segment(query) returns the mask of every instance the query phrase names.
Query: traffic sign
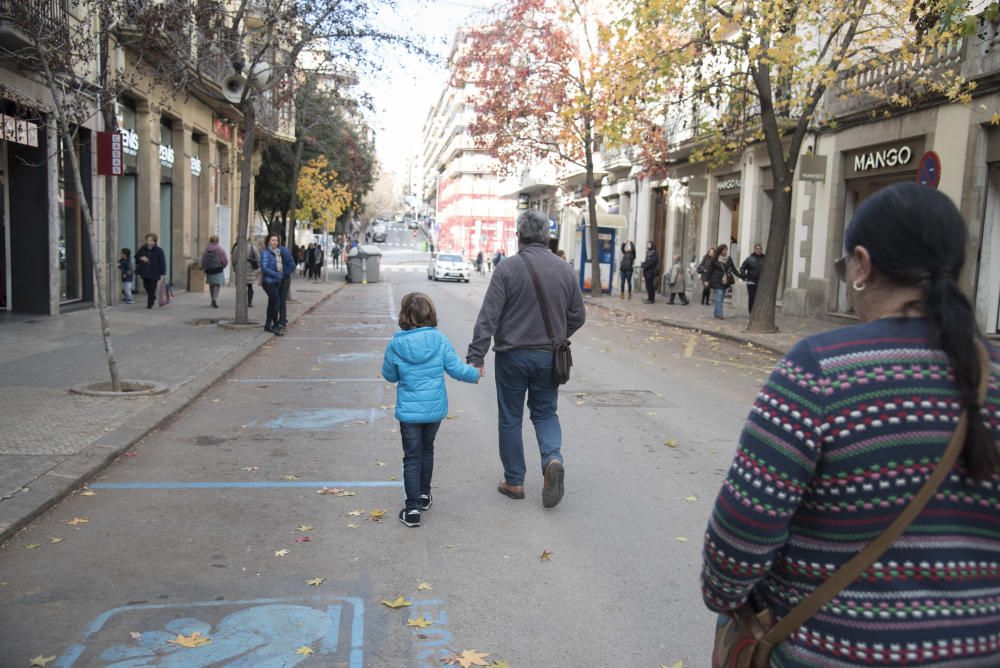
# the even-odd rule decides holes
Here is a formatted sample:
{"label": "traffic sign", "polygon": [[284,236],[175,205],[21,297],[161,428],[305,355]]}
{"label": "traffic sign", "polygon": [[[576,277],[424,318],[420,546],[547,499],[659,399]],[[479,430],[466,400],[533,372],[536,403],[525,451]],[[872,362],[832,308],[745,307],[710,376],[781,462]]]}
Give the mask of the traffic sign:
{"label": "traffic sign", "polygon": [[937,153],[933,151],[928,151],[920,158],[916,180],[920,184],[929,186],[933,188],[937,188],[941,177],[941,162]]}

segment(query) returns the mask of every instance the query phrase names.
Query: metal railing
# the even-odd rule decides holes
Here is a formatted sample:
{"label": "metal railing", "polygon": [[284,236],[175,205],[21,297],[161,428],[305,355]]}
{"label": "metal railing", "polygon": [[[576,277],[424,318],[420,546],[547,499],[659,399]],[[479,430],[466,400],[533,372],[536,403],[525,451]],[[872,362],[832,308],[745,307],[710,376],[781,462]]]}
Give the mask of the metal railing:
{"label": "metal railing", "polygon": [[10,21],[20,26],[28,32],[40,32],[50,29],[61,29],[66,27],[67,17],[67,11],[66,0],[0,0],[0,21]]}

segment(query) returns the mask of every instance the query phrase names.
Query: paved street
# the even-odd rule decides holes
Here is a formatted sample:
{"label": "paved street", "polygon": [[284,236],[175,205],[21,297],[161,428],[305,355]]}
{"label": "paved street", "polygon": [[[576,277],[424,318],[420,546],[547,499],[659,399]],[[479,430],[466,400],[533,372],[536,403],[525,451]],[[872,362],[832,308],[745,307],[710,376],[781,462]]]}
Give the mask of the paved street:
{"label": "paved street", "polygon": [[[378,378],[382,350],[395,328],[395,306],[406,291],[426,290],[438,305],[441,328],[463,352],[488,278],[475,276],[471,284],[430,283],[421,272],[389,270],[386,283],[348,286],[291,326],[186,410],[91,482],[89,491],[72,495],[3,547],[0,556],[0,664],[26,667],[35,656],[58,656],[55,666],[307,666],[433,666],[458,652],[473,648],[514,666],[669,665],[706,666],[712,617],[702,608],[698,589],[701,537],[710,506],[749,404],[774,357],[703,335],[628,322],[598,309],[574,341],[575,376],[560,394],[568,493],[555,510],[542,510],[537,452],[529,426],[527,499],[515,502],[494,492],[501,473],[496,450],[496,408],[491,366],[479,387],[449,383],[451,408],[437,439],[434,502],[420,529],[405,528],[394,517],[401,504],[399,427],[392,417],[395,388]],[[408,249],[385,245],[386,267],[418,262]],[[166,642],[198,631],[213,642],[189,649]],[[393,610],[381,603],[401,596],[413,605]],[[421,615],[432,624],[424,628],[406,626]],[[293,653],[308,646],[316,655]]]}

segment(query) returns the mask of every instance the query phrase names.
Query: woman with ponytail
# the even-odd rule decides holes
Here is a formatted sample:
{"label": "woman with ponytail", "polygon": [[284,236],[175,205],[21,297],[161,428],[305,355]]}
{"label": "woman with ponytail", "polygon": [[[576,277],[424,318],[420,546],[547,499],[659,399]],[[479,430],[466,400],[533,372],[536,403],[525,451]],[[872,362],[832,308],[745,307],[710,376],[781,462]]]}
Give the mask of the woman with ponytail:
{"label": "woman with ponytail", "polygon": [[[965,261],[966,229],[960,213],[944,193],[913,183],[900,183],[879,191],[862,204],[844,232],[844,255],[833,264],[861,324],[808,337],[785,355],[758,396],[740,440],[736,458],[718,496],[706,536],[702,582],[704,601],[711,610],[729,615],[746,604],[757,610],[769,609],[778,621],[892,523],[934,471],[965,411],[969,416],[960,456],[920,514],[879,558],[772,651],[771,666],[995,666],[1000,664],[1000,398],[997,381],[1000,356],[979,336],[971,303],[956,283]],[[987,395],[979,399],[983,348],[989,354]]]}

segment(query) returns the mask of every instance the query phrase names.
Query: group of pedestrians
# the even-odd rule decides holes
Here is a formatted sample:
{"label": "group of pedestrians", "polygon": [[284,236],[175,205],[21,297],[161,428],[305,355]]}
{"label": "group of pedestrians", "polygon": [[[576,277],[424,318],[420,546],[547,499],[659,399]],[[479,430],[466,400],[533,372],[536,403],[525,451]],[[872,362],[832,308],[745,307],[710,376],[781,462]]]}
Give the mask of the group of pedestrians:
{"label": "group of pedestrians", "polygon": [[144,245],[139,248],[135,254],[135,262],[133,262],[131,249],[122,247],[118,264],[123,303],[130,304],[134,303],[133,292],[137,275],[142,281],[147,300],[147,308],[152,309],[157,300],[158,293],[168,274],[166,257],[162,249],[158,245],[158,235],[151,233],[146,236]]}
{"label": "group of pedestrians", "polygon": [[[326,259],[325,251],[321,245],[314,243],[310,243],[307,247],[297,246],[295,254],[296,264],[301,267],[302,276],[308,278],[314,282],[318,282],[321,278]],[[339,264],[336,260],[340,254],[340,249],[336,242],[333,242],[330,251],[331,259],[334,259],[334,267]]]}

